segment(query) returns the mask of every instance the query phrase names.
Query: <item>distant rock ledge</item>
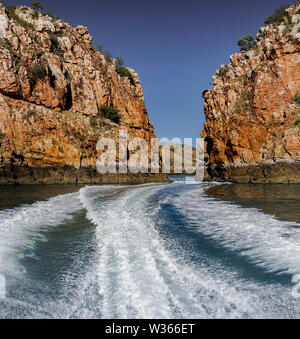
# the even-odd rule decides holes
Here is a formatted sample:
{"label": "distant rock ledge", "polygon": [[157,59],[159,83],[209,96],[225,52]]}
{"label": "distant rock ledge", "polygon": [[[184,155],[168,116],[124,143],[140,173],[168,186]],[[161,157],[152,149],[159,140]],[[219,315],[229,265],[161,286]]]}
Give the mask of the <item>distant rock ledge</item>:
{"label": "distant rock ledge", "polygon": [[144,174],[140,173],[136,174],[107,174],[101,175],[92,167],[86,167],[81,169],[77,169],[72,166],[49,166],[45,167],[37,166],[29,166],[18,164],[13,167],[7,165],[3,166],[0,166],[0,185],[21,185],[25,184],[34,185],[70,184],[91,184],[89,185],[98,184],[124,184],[128,183],[133,184],[138,184],[156,182],[170,182],[168,178],[165,174]]}
{"label": "distant rock ledge", "polygon": [[240,183],[267,183],[290,184],[300,183],[300,161],[283,161],[270,164],[261,163],[253,165],[248,165],[236,166],[232,165],[224,166],[212,165],[208,167],[205,177],[205,181],[227,182]]}

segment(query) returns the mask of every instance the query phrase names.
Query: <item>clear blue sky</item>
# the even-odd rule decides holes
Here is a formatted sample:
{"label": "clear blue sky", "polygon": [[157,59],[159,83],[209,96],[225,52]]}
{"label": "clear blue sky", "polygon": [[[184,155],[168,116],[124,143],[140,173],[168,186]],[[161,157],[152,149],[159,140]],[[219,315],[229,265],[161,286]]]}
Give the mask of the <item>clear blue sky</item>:
{"label": "clear blue sky", "polygon": [[[100,44],[114,55],[121,54],[126,61],[126,65],[134,69],[139,73],[145,94],[147,108],[158,137],[198,138],[204,122],[202,90],[210,87],[212,77],[221,64],[229,63],[229,56],[238,51],[236,43],[237,39],[246,34],[256,34],[266,18],[276,8],[290,3],[295,4],[296,0],[217,0],[213,1],[189,0],[87,0],[83,1],[75,0],[40,0],[46,10],[75,26],[80,24],[88,26],[90,34],[94,37],[94,45]],[[18,0],[0,0],[6,5],[29,4],[33,1]]]}

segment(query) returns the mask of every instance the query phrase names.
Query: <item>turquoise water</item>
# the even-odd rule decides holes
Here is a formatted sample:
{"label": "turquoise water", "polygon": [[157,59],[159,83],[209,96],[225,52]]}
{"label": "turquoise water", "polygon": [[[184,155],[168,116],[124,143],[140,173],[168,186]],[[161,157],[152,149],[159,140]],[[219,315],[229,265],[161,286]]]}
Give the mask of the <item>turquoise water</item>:
{"label": "turquoise water", "polygon": [[73,186],[13,187],[0,187],[0,272],[6,279],[6,299],[0,299],[0,318],[300,318],[300,300],[292,296],[293,278],[300,274],[300,221],[298,208],[300,200],[300,185],[226,185],[195,183],[192,178],[174,177],[175,182],[171,184],[150,184],[138,186],[102,186],[80,187]]}

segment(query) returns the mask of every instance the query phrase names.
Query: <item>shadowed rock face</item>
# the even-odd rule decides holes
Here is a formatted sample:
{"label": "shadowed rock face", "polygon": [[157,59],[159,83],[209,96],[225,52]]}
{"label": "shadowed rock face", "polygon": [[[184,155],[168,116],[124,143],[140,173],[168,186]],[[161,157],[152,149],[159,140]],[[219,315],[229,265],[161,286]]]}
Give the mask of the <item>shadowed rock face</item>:
{"label": "shadowed rock face", "polygon": [[205,113],[207,120],[202,134],[206,142],[206,161],[207,165],[206,180],[220,180],[240,182],[300,182],[300,105],[296,98],[300,96],[300,1],[295,6],[289,7],[290,21],[277,26],[269,25],[261,29],[253,49],[245,53],[231,55],[231,65],[221,67],[214,79],[213,89],[202,92],[205,100]]}
{"label": "shadowed rock face", "polygon": [[[107,61],[103,55],[96,51],[91,43],[92,39],[85,27],[79,26],[74,29],[68,24],[41,13],[36,14],[32,9],[23,6],[9,12],[0,2],[0,167],[0,183],[65,183],[134,182],[166,180],[164,176],[137,176],[129,175],[100,177],[95,170],[96,159],[101,154],[95,150],[98,139],[103,136],[118,139],[120,128],[127,130],[129,137],[144,138],[150,146],[150,139],[155,137],[153,126],[149,119],[144,103],[144,94],[137,74],[131,69],[132,79],[118,75],[114,61]],[[101,105],[113,106],[120,111],[120,120],[118,124],[106,119],[101,112]]]}

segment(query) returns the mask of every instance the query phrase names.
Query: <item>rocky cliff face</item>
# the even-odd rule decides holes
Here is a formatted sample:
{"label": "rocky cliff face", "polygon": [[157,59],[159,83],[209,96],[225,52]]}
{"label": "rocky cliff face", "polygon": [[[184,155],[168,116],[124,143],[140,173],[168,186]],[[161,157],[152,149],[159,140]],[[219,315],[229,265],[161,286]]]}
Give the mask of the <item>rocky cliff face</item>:
{"label": "rocky cliff face", "polygon": [[[23,6],[8,9],[0,3],[0,183],[90,183],[113,182],[136,182],[166,180],[161,175],[108,175],[100,176],[95,169],[96,160],[99,154],[95,148],[100,136],[117,138],[120,128],[127,130],[129,136],[144,138],[148,143],[155,135],[144,104],[144,96],[137,73],[130,69],[132,77],[120,76],[114,61],[108,60],[93,47],[92,38],[85,27],[79,26],[74,29],[68,24]],[[120,111],[120,122],[115,123],[101,114],[102,105],[108,107],[112,106]]]}
{"label": "rocky cliff face", "polygon": [[253,48],[249,51],[231,56],[231,64],[220,68],[215,76],[213,89],[204,91],[206,123],[202,134],[206,142],[206,162],[207,166],[206,175],[206,180],[221,180],[239,182],[300,182],[300,35],[300,1],[294,6],[288,8],[288,15],[283,23],[276,25],[268,25],[260,29]]}

